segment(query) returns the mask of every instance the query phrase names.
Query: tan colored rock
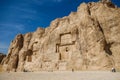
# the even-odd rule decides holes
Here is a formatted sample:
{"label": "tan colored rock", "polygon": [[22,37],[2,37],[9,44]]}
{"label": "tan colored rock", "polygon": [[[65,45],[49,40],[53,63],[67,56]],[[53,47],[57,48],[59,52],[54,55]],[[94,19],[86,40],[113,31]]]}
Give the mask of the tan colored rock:
{"label": "tan colored rock", "polygon": [[18,34],[20,35],[17,35],[14,41],[12,41],[12,42],[9,49],[7,57],[5,58],[3,62],[4,62],[4,66],[3,64],[4,67],[3,68],[8,71],[16,71],[17,65],[18,65],[19,57],[18,59],[19,53],[19,52],[23,46],[23,41],[24,39],[22,34]]}
{"label": "tan colored rock", "polygon": [[3,61],[5,70],[10,71],[41,71],[45,70],[46,71],[67,70],[109,70],[113,67],[118,68],[120,68],[120,49],[119,51],[120,45],[120,15],[120,9],[113,5],[110,1],[106,0],[102,0],[102,2],[93,2],[86,4],[87,3],[82,3],[78,8],[77,12],[73,12],[68,16],[61,18],[55,20],[51,22],[50,26],[44,29],[40,28],[38,28],[35,32],[31,33],[28,33],[24,35],[18,35],[12,43],[11,43],[8,54],[5,60]]}

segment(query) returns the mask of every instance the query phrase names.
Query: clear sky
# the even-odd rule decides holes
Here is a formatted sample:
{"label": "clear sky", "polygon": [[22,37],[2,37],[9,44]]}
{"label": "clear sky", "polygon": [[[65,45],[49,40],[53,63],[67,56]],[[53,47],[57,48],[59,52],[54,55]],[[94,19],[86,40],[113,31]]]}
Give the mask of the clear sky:
{"label": "clear sky", "polygon": [[[84,2],[99,1],[97,0],[0,0],[0,52],[7,53],[7,51],[11,41],[13,40],[16,35],[20,33],[24,34],[28,32],[32,32],[36,30],[38,28],[36,27],[41,27],[45,28],[45,27],[49,26],[50,22],[55,19],[58,18],[60,18],[69,15],[70,12],[78,10],[77,9],[77,8],[80,4],[80,3]],[[120,7],[120,0],[112,0],[112,2],[116,4],[116,5]]]}

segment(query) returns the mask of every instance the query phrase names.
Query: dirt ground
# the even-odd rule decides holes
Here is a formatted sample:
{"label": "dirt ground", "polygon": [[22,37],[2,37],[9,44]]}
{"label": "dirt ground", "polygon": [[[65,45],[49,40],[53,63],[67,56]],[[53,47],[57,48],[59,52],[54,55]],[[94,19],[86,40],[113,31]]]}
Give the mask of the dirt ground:
{"label": "dirt ground", "polygon": [[0,80],[120,80],[120,72],[112,73],[114,72],[106,71],[85,71],[75,72],[65,71],[61,72],[60,71],[56,72],[11,72],[9,73],[5,72],[1,72],[0,75]]}

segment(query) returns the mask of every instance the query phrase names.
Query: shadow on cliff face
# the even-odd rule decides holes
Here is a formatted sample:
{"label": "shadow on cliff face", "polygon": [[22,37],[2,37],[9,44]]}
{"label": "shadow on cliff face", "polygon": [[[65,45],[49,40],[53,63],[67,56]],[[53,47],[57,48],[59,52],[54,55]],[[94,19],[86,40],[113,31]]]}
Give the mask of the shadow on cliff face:
{"label": "shadow on cliff face", "polygon": [[105,52],[109,54],[110,55],[112,55],[112,51],[110,50],[111,46],[113,43],[114,42],[110,43],[105,43],[105,47],[104,48]]}
{"label": "shadow on cliff face", "polygon": [[6,56],[6,55],[2,53],[0,53],[0,65],[2,61]]}

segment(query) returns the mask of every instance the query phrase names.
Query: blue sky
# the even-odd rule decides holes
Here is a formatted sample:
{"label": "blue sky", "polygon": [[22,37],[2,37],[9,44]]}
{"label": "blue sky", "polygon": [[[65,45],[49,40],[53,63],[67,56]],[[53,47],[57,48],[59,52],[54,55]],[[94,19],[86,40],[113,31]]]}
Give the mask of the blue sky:
{"label": "blue sky", "polygon": [[[28,32],[32,32],[36,30],[38,28],[36,27],[41,27],[45,28],[45,27],[49,26],[50,22],[55,19],[57,18],[61,18],[61,17],[69,15],[70,12],[78,10],[77,9],[77,8],[80,4],[80,3],[84,2],[99,1],[97,0],[0,0],[0,52],[7,53],[7,51],[11,41],[13,40],[16,35],[20,33],[24,34]],[[112,0],[113,2],[114,3],[120,7],[120,0]]]}

